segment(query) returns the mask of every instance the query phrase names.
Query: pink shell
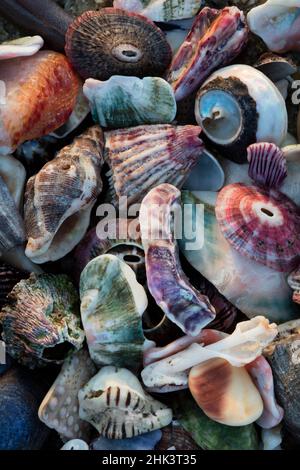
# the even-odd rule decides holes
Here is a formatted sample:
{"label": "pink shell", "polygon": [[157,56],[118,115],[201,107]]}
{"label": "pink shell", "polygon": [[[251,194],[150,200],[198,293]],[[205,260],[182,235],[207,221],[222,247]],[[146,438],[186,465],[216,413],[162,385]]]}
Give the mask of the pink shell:
{"label": "pink shell", "polygon": [[291,200],[281,193],[272,189],[264,189],[239,183],[226,185],[218,195],[216,206],[216,216],[223,235],[234,248],[241,254],[262,264],[281,272],[289,272],[299,264],[300,258],[300,209]]}
{"label": "pink shell", "polygon": [[247,149],[247,157],[249,164],[249,168],[248,173],[251,179],[257,183],[274,189],[280,187],[287,174],[286,160],[281,149],[272,143],[261,142],[250,145]]}

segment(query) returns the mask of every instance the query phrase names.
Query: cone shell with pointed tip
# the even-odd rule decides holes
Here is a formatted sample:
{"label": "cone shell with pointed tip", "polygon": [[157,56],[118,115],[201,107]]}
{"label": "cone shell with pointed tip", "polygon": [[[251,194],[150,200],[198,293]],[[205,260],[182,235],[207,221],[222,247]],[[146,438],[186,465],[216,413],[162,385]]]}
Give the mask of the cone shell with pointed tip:
{"label": "cone shell with pointed tip", "polygon": [[280,192],[237,183],[226,186],[219,192],[216,207],[216,216],[222,233],[228,242],[241,254],[280,272],[289,272],[298,265],[300,260],[300,209],[288,198]]}
{"label": "cone shell with pointed tip", "polygon": [[79,80],[65,56],[58,53],[47,51],[39,51],[34,56],[0,61],[0,78],[5,84],[4,102],[1,106],[0,149],[0,154],[11,153],[24,141],[41,137],[56,129],[66,122],[73,110],[79,89]]}
{"label": "cone shell with pointed tip", "polygon": [[250,178],[256,183],[263,186],[276,189],[280,187],[287,175],[287,169],[286,160],[281,149],[274,144],[270,143],[257,143],[250,145],[247,149],[247,159],[249,163],[249,170],[248,170]]}
{"label": "cone shell with pointed tip", "polygon": [[146,77],[142,79],[135,77],[113,76],[107,81],[103,82],[92,79],[88,79],[85,83],[84,88],[84,92],[89,101],[94,121],[107,128],[121,128],[135,126],[142,124],[150,124],[169,123],[173,121],[176,115],[176,103],[173,91],[170,85],[164,79],[157,77]]}
{"label": "cone shell with pointed tip", "polygon": [[3,42],[0,46],[0,60],[10,59],[14,58],[27,56],[31,56],[38,52],[42,48],[44,44],[44,40],[39,36],[35,36],[31,37],[24,37],[16,39],[11,41]]}
{"label": "cone shell with pointed tip", "polygon": [[158,401],[155,400],[143,390],[138,380],[130,371],[109,366],[101,369],[80,391],[78,395],[80,406],[80,418],[86,420],[92,424],[102,436],[112,439],[120,439],[133,437],[168,425],[172,420],[172,410]]}
{"label": "cone shell with pointed tip", "polygon": [[178,20],[190,18],[196,15],[202,4],[202,0],[114,0],[114,7],[142,14],[144,16],[156,22],[167,22],[173,20]]}
{"label": "cone shell with pointed tip", "polygon": [[201,128],[197,126],[174,126],[167,124],[163,125],[148,125],[125,129],[105,132],[105,154],[112,171],[113,186],[117,197],[127,196],[129,203],[140,203],[149,190],[162,183],[169,183],[177,187],[181,187],[193,167],[201,156],[203,144],[199,136]]}
{"label": "cone shell with pointed tip", "polygon": [[2,337],[6,344],[7,352],[19,362],[31,368],[41,367],[51,363],[61,364],[67,352],[71,347],[79,349],[83,343],[84,335],[80,327],[80,318],[78,308],[78,299],[77,292],[67,276],[44,274],[38,276],[31,274],[29,279],[20,281],[13,289],[9,295],[9,304],[0,311],[0,319],[3,329]]}
{"label": "cone shell with pointed tip", "polygon": [[103,135],[100,127],[94,126],[75,139],[72,144],[62,149],[55,158],[44,166],[41,171],[27,182],[25,197],[25,219],[28,241],[25,254],[33,261],[37,263],[43,263],[60,259],[72,250],[83,237],[88,227],[90,219],[90,213],[102,188],[102,182],[100,174],[103,161],[102,151],[103,147]]}
{"label": "cone shell with pointed tip", "polygon": [[171,61],[171,49],[163,33],[153,22],[138,14],[115,8],[103,8],[99,12],[91,11],[86,12],[72,22],[66,34],[66,53],[74,67],[84,79],[93,78],[107,81],[112,75],[125,75],[141,77],[146,76],[162,76]]}

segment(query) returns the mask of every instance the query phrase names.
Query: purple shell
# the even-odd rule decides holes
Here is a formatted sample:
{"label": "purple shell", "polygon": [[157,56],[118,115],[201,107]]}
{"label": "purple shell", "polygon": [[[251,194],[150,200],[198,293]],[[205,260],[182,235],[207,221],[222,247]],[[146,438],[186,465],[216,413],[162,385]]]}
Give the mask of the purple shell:
{"label": "purple shell", "polygon": [[281,149],[272,143],[261,142],[250,145],[247,149],[247,157],[249,164],[248,174],[252,180],[258,184],[271,188],[277,189],[283,182],[287,175],[286,159]]}

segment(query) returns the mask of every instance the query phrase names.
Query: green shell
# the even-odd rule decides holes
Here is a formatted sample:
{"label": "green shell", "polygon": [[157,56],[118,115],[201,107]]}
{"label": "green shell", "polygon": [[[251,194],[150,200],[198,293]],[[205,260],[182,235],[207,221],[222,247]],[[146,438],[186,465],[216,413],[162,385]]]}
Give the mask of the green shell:
{"label": "green shell", "polygon": [[142,314],[147,305],[147,298],[143,287],[137,282],[133,270],[117,257],[112,255],[102,255],[90,261],[81,274],[80,283],[81,311],[82,320],[91,357],[97,365],[113,365],[117,367],[125,367],[136,371],[142,364],[143,348],[145,340],[142,327]]}
{"label": "green shell", "polygon": [[92,79],[87,80],[84,86],[84,92],[89,101],[94,121],[107,128],[123,128],[145,124],[159,124],[170,123],[174,120],[176,113],[176,103],[173,90],[169,84],[161,78],[155,77],[148,77],[141,79],[136,77],[114,76],[108,80],[103,82]]}
{"label": "green shell", "polygon": [[174,406],[178,420],[185,430],[189,432],[194,441],[204,450],[254,450],[258,449],[258,437],[254,425],[238,426],[237,427],[224,425],[216,422],[207,417],[188,393],[182,392],[174,401]]}

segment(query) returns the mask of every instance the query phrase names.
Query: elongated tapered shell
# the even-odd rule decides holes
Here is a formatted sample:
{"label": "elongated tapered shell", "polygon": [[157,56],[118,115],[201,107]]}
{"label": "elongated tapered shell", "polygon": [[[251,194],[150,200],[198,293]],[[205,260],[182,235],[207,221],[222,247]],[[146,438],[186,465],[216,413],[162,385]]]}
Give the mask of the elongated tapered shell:
{"label": "elongated tapered shell", "polygon": [[102,151],[103,145],[103,135],[100,127],[94,126],[80,136],[69,146],[62,149],[58,154],[55,159],[46,164],[38,174],[29,179],[26,189],[25,198],[25,219],[28,241],[25,254],[36,263],[42,263],[59,259],[72,250],[85,234],[89,224],[90,212],[102,188],[102,182],[100,174],[103,161]]}
{"label": "elongated tapered shell", "polygon": [[0,175],[0,256],[7,253],[11,249],[23,244],[26,238],[25,234],[24,225],[23,221],[18,211],[14,201],[6,185]]}

